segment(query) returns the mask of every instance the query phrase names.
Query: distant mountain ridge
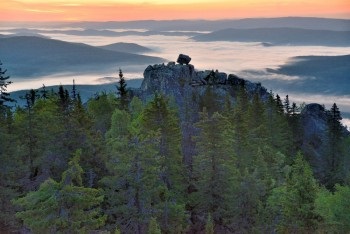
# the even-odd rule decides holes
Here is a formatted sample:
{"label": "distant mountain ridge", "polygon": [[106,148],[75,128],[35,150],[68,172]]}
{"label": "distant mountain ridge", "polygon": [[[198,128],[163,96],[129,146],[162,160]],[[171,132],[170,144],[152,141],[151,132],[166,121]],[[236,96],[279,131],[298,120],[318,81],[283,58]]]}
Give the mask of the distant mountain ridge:
{"label": "distant mountain ridge", "polygon": [[131,53],[143,53],[152,52],[153,50],[149,48],[133,43],[128,43],[118,42],[120,43],[115,43],[107,45],[101,46],[98,47],[100,48],[113,51]]}
{"label": "distant mountain ridge", "polygon": [[3,62],[11,73],[11,77],[33,77],[33,76],[50,74],[62,72],[77,71],[81,71],[85,72],[92,71],[96,71],[96,69],[105,69],[106,66],[113,64],[118,65],[139,65],[165,61],[163,58],[148,56],[122,52],[112,51],[80,43],[73,43],[50,39],[28,36],[21,36],[19,37],[6,37],[0,38],[0,54]]}
{"label": "distant mountain ridge", "polygon": [[34,35],[49,34],[62,34],[80,36],[101,36],[106,37],[129,36],[151,36],[155,35],[172,36],[194,36],[199,35],[202,33],[187,31],[189,32],[175,31],[166,31],[152,30],[140,31],[134,30],[116,31],[105,29],[93,29],[89,28],[81,30],[49,30],[19,28],[14,29],[5,30],[14,33],[14,36],[19,35],[23,35],[30,34]]}
{"label": "distant mountain ridge", "polygon": [[350,31],[341,31],[319,30],[302,29],[290,28],[267,28],[245,29],[238,29],[230,28],[228,29],[221,30],[206,34],[200,35],[193,37],[194,40],[199,41],[228,41],[251,42],[259,42],[270,43],[276,45],[312,45],[335,46],[350,46]]}
{"label": "distant mountain ridge", "polygon": [[350,20],[346,19],[334,19],[310,17],[281,17],[279,18],[252,18],[240,19],[218,20],[167,20],[159,21],[151,20],[137,21],[119,22],[115,21],[105,22],[80,22],[61,24],[60,26],[91,28],[99,29],[116,27],[119,28],[138,29],[159,30],[173,30],[214,31],[229,28],[245,29],[260,28],[274,28],[287,27],[307,29],[323,30],[346,31],[350,31]]}
{"label": "distant mountain ridge", "polygon": [[[294,91],[310,93],[327,93],[343,95],[349,95],[350,85],[349,75],[350,73],[350,53],[349,55],[337,56],[301,56],[295,57],[288,63],[279,67],[278,69],[267,69],[268,72],[292,76],[299,76],[301,78],[292,82],[288,87],[288,91]],[[275,83],[280,81],[274,80]],[[265,82],[269,84],[269,81]]]}

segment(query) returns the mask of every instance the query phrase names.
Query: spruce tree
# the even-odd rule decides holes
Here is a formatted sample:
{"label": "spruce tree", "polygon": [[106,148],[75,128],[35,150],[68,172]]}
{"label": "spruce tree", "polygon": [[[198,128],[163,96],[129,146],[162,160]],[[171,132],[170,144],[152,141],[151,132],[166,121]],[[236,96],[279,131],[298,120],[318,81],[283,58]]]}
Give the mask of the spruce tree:
{"label": "spruce tree", "polygon": [[144,233],[148,215],[157,214],[152,204],[152,197],[156,195],[158,173],[157,158],[154,156],[156,151],[154,145],[147,139],[143,135],[140,124],[142,105],[140,99],[134,98],[130,105],[131,109],[130,113],[124,110],[116,109],[113,114],[111,127],[106,136],[107,149],[108,159],[106,163],[108,174],[101,181],[106,194],[105,209],[108,216],[107,226],[115,227],[117,225],[122,232]]}
{"label": "spruce tree", "polygon": [[181,229],[181,227],[184,223],[185,217],[183,195],[185,191],[184,184],[185,180],[184,169],[182,162],[182,157],[180,145],[181,139],[181,135],[178,116],[176,111],[170,107],[169,101],[164,95],[156,94],[153,100],[147,105],[142,114],[141,127],[146,139],[150,143],[154,145],[156,151],[154,156],[157,160],[156,165],[158,168],[158,184],[156,201],[154,201],[158,210],[159,210],[158,217],[162,231],[167,232],[174,230]]}
{"label": "spruce tree", "polygon": [[198,192],[194,194],[194,203],[196,203],[197,213],[211,214],[215,226],[217,225],[221,226],[230,223],[232,216],[231,208],[234,201],[234,194],[237,177],[237,172],[235,166],[235,157],[232,146],[233,142],[233,130],[228,120],[217,112],[210,117],[205,110],[201,115],[201,120],[195,125],[199,128],[200,133],[196,140],[197,150],[198,154],[194,159],[194,163],[193,167],[195,175],[196,187]]}
{"label": "spruce tree", "polygon": [[345,175],[344,168],[344,162],[345,154],[343,145],[344,139],[343,133],[343,129],[342,125],[340,121],[342,119],[341,114],[335,102],[332,107],[328,113],[328,130],[329,142],[327,162],[327,172],[325,184],[328,189],[333,189],[334,185],[337,183],[343,184]]}
{"label": "spruce tree", "polygon": [[209,212],[207,219],[205,227],[205,234],[214,234],[214,227],[213,220],[210,213]]}
{"label": "spruce tree", "polygon": [[7,80],[10,78],[10,77],[6,75],[7,70],[5,69],[4,71],[3,68],[1,66],[3,65],[1,61],[0,62],[0,109],[1,107],[0,112],[3,107],[4,107],[6,102],[12,102],[15,100],[11,98],[10,99],[10,95],[7,91],[7,87],[13,82]]}
{"label": "spruce tree", "polygon": [[152,217],[149,222],[149,224],[147,234],[161,234],[161,230],[156,219],[157,218],[154,218]]}
{"label": "spruce tree", "polygon": [[72,97],[74,101],[77,97],[77,93],[78,95],[76,87],[75,81],[73,78],[72,92]]}
{"label": "spruce tree", "polygon": [[62,178],[60,182],[50,179],[41,184],[39,190],[30,192],[23,197],[13,201],[14,203],[22,208],[22,211],[17,212],[16,216],[22,220],[26,226],[34,232],[41,233],[78,233],[91,231],[105,224],[105,216],[101,215],[100,210],[100,205],[103,200],[100,190],[84,187],[82,183],[82,178],[83,170],[79,164],[79,160],[81,156],[81,150],[78,150],[69,163],[68,169],[62,174]]}
{"label": "spruce tree", "polygon": [[123,110],[127,110],[128,108],[128,101],[129,103],[128,97],[128,93],[127,86],[123,73],[121,69],[119,69],[119,80],[117,85],[118,95],[120,103],[120,107],[119,108]]}
{"label": "spruce tree", "polygon": [[277,112],[281,114],[284,113],[284,106],[280,97],[277,93],[276,95],[275,102],[276,103],[277,111]]}
{"label": "spruce tree", "polygon": [[350,233],[350,186],[340,186],[339,184],[335,186],[335,191],[331,192],[325,189],[319,192],[316,201],[315,200],[316,206],[316,210],[318,214],[322,217],[321,228],[326,233]]}
{"label": "spruce tree", "polygon": [[291,110],[289,98],[289,94],[288,96],[287,94],[283,102],[283,105],[285,112],[287,115],[288,116],[290,115],[292,111]]}
{"label": "spruce tree", "polygon": [[286,180],[285,189],[281,200],[282,206],[282,211],[283,219],[280,227],[283,232],[291,233],[310,232],[314,231],[317,226],[317,219],[318,217],[315,211],[315,200],[317,195],[318,189],[317,183],[313,176],[313,173],[309,165],[300,152],[299,151],[291,167],[291,170]]}

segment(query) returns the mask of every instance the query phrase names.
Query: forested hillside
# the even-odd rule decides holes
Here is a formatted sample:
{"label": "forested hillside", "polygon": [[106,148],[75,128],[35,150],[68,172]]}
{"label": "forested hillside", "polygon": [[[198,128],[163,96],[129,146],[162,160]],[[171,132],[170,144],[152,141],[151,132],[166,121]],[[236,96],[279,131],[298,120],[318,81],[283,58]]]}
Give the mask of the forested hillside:
{"label": "forested hillside", "polygon": [[4,69],[0,73],[0,232],[23,231],[35,233],[263,233],[345,233],[350,232],[350,182],[349,173],[350,135],[340,123],[341,115],[335,103],[329,111],[315,105],[299,106],[290,102],[288,96],[282,99],[258,84],[254,84],[234,76],[212,71],[197,72],[191,65],[155,65],[147,68],[141,90],[128,90],[121,70],[115,92],[95,94],[87,103],[82,103],[78,89],[67,90],[61,85],[58,92],[30,90],[23,97],[26,102],[25,107],[8,108],[11,98],[6,91],[7,85],[11,85]]}

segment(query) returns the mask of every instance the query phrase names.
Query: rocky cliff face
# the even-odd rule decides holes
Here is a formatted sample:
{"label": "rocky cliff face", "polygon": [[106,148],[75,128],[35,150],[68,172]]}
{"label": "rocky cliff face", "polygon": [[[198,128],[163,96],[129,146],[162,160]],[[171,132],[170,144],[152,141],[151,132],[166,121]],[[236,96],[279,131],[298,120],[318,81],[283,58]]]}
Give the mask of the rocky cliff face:
{"label": "rocky cliff face", "polygon": [[223,72],[207,70],[205,71],[197,71],[192,64],[187,65],[175,64],[175,62],[169,62],[167,65],[163,64],[148,66],[144,72],[144,79],[140,90],[135,94],[145,101],[151,100],[156,92],[165,94],[171,98],[178,108],[183,139],[182,140],[182,149],[185,163],[190,164],[194,153],[194,148],[193,136],[197,134],[197,130],[193,124],[198,121],[199,115],[205,105],[210,113],[218,109],[210,109],[210,102],[221,103],[223,105],[214,105],[223,108],[225,100],[229,99],[231,103],[235,103],[239,86],[243,85],[248,92],[248,95],[253,96],[255,92],[259,92],[262,99],[267,100],[270,94],[259,84],[253,83],[240,78],[233,74],[229,75]]}
{"label": "rocky cliff face", "polygon": [[301,124],[303,132],[302,146],[301,147],[305,155],[309,156],[310,162],[314,169],[315,175],[319,178],[324,178],[324,171],[326,167],[326,162],[323,156],[325,154],[325,150],[328,141],[327,134],[328,129],[327,124],[327,116],[325,108],[321,105],[316,103],[312,103],[305,106],[301,113]]}
{"label": "rocky cliff face", "polygon": [[[242,79],[233,74],[228,75],[222,72],[209,70],[203,71],[197,71],[192,64],[187,65],[175,64],[175,62],[170,62],[166,64],[149,65],[144,72],[144,79],[140,89],[135,94],[145,101],[151,100],[156,92],[165,94],[171,98],[178,108],[181,122],[181,126],[183,134],[183,139],[182,143],[185,160],[190,163],[192,157],[194,148],[194,143],[191,136],[196,135],[196,130],[192,124],[198,121],[199,114],[202,110],[204,101],[209,101],[214,98],[216,103],[221,102],[223,108],[225,100],[229,99],[231,103],[235,103],[239,88],[243,83],[249,97],[251,97],[258,91],[262,100],[267,100],[270,94],[266,89],[259,84]],[[327,138],[327,113],[323,106],[316,104],[310,104],[305,106],[300,115],[301,123],[302,138],[299,146],[308,157],[318,178],[322,178],[324,175],[325,161],[324,157],[326,148],[329,141]],[[350,133],[344,129],[344,135]]]}
{"label": "rocky cliff face", "polygon": [[[302,111],[300,115],[301,119],[301,126],[303,133],[302,143],[301,148],[304,154],[309,157],[310,164],[311,164],[314,170],[316,177],[322,179],[326,176],[327,167],[327,163],[325,158],[324,158],[327,153],[330,153],[325,150],[329,147],[328,122],[329,117],[325,108],[321,105],[316,103],[312,103],[305,106]],[[344,127],[343,130],[343,135],[346,136],[350,135],[349,131]]]}
{"label": "rocky cliff face", "polygon": [[266,89],[259,84],[242,79],[233,74],[228,75],[222,72],[209,70],[203,71],[197,71],[192,64],[186,65],[176,64],[170,61],[167,65],[163,64],[148,66],[144,72],[144,78],[139,95],[145,100],[151,98],[156,92],[165,94],[173,98],[179,108],[181,120],[185,120],[186,112],[190,111],[193,113],[201,111],[200,99],[204,97],[207,92],[211,92],[212,96],[218,101],[223,103],[228,96],[234,104],[239,85],[243,84],[248,92],[248,94],[252,96],[255,92],[259,92],[262,99],[266,100],[269,94]]}

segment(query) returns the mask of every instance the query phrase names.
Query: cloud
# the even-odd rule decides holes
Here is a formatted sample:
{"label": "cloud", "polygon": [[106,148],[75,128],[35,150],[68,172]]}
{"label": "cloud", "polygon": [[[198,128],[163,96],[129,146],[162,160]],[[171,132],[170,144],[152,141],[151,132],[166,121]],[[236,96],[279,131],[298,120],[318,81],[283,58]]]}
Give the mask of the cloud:
{"label": "cloud", "polygon": [[51,9],[53,10],[38,9],[24,9],[24,11],[39,13],[53,13],[53,14],[57,13],[55,14],[59,13],[63,13],[65,11],[59,10],[55,10]]}

